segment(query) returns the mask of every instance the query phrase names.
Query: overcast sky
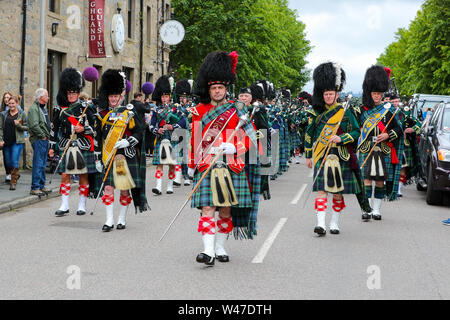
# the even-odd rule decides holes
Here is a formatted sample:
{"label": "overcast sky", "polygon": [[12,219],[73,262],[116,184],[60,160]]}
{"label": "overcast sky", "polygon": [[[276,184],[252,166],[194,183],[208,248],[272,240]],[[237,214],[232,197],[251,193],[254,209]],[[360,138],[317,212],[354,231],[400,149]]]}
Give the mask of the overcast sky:
{"label": "overcast sky", "polygon": [[[362,91],[362,84],[365,72],[376,60],[388,45],[394,41],[395,32],[400,28],[407,28],[421,6],[424,0],[293,0],[289,0],[289,8],[297,10],[298,17],[306,26],[307,38],[313,47],[311,53],[307,56],[308,68],[313,69],[322,62],[333,61],[341,64],[347,76],[347,83],[343,91],[352,91],[356,93]],[[313,84],[310,80],[304,89],[312,94]]]}

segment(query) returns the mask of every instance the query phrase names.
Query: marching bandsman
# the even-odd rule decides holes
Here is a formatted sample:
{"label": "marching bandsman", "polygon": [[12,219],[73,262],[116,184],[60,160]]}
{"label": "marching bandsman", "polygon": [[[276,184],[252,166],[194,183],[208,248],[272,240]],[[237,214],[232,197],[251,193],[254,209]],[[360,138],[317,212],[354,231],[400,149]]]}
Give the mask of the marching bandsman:
{"label": "marching bandsman", "polygon": [[175,90],[176,102],[177,106],[176,109],[176,113],[180,118],[184,118],[185,125],[182,129],[184,130],[184,134],[182,139],[180,139],[179,144],[177,144],[179,151],[179,158],[178,163],[175,167],[175,175],[174,186],[181,186],[181,176],[184,180],[184,185],[187,186],[191,184],[189,177],[187,173],[188,168],[187,165],[187,147],[189,143],[190,139],[188,123],[188,118],[189,113],[188,109],[192,107],[190,99],[192,90],[191,85],[187,79],[180,79],[176,84]]}
{"label": "marching bandsman", "polygon": [[[398,197],[402,197],[402,187],[406,184],[411,183],[411,179],[417,176],[420,164],[418,145],[416,138],[421,128],[420,122],[413,116],[409,106],[405,106],[400,109],[399,116],[399,120],[404,131],[404,149],[402,161],[402,168],[400,174],[398,193]],[[399,107],[400,101],[400,97],[396,93],[391,95],[391,102],[395,108]]]}
{"label": "marching bandsman", "polygon": [[169,168],[166,194],[173,194],[173,184],[175,177],[175,167],[178,163],[173,149],[179,141],[173,141],[172,136],[175,129],[180,128],[186,128],[186,120],[178,115],[176,113],[175,107],[171,101],[172,88],[168,76],[164,75],[157,80],[153,94],[152,99],[157,104],[156,112],[152,118],[152,122],[149,129],[156,135],[156,140],[153,163],[156,167],[156,171],[155,175],[156,181],[156,185],[151,191],[156,195],[161,195],[162,189],[163,166],[168,164]]}
{"label": "marching bandsman", "polygon": [[98,140],[102,151],[101,157],[104,169],[102,175],[98,175],[104,182],[102,201],[106,208],[106,221],[102,229],[105,233],[111,231],[114,227],[114,189],[120,190],[120,209],[116,229],[121,230],[126,228],[126,217],[129,204],[133,201],[135,208],[142,212],[148,210],[148,205],[145,193],[145,175],[142,177],[142,159],[146,156],[140,143],[143,139],[144,131],[143,119],[139,119],[138,112],[132,104],[125,106],[120,105],[124,98],[126,87],[126,76],[121,70],[109,69],[102,76],[97,103],[100,123]]}
{"label": "marching bandsman", "polygon": [[[398,186],[403,154],[403,131],[401,125],[398,120],[397,109],[389,102],[382,102],[384,92],[388,91],[390,84],[389,76],[384,67],[378,65],[374,65],[367,70],[363,84],[363,105],[359,119],[361,127],[361,135],[358,141],[359,156],[359,160],[366,188],[366,194],[368,199],[372,199],[372,191],[375,195],[371,205],[373,209],[372,216],[363,213],[362,220],[369,221],[371,217],[375,220],[381,220],[381,213],[380,211],[382,200],[386,198],[390,201],[397,199]],[[375,182],[375,190],[373,190],[372,182]]]}
{"label": "marching bandsman", "polygon": [[357,120],[351,111],[336,102],[345,83],[345,72],[340,66],[331,62],[320,64],[314,71],[313,76],[314,83],[313,102],[313,109],[310,113],[310,118],[305,137],[305,149],[306,165],[310,168],[314,167],[314,177],[313,191],[318,192],[315,201],[315,207],[317,219],[317,225],[313,231],[319,235],[326,235],[326,222],[327,194],[332,193],[332,205],[330,226],[330,233],[339,234],[339,217],[342,211],[346,207],[343,194],[356,194],[362,210],[370,212],[367,201],[364,201],[364,189],[360,175],[355,151],[353,147],[354,143],[358,138],[360,133]]}
{"label": "marching bandsman", "polygon": [[[225,249],[225,242],[229,234],[234,230],[235,237],[253,238],[256,233],[256,212],[252,210],[252,201],[249,183],[245,173],[243,156],[250,147],[248,137],[256,139],[256,133],[252,124],[241,118],[245,113],[243,103],[234,103],[226,100],[227,86],[234,83],[237,60],[236,52],[229,53],[222,51],[217,51],[209,54],[205,59],[199,70],[194,94],[199,97],[201,103],[192,109],[193,119],[193,126],[189,156],[189,175],[194,177],[194,185],[198,182],[202,176],[206,174],[192,198],[191,207],[201,209],[198,231],[202,234],[204,249],[196,258],[197,262],[204,263],[209,266],[214,265],[215,258],[222,262],[229,262],[229,256]],[[210,168],[212,160],[217,154],[224,154],[215,165]],[[215,211],[220,212],[216,221],[215,217]],[[239,122],[242,126],[238,127]]]}
{"label": "marching bandsman", "polygon": [[69,196],[71,188],[71,183],[70,179],[71,175],[79,175],[79,201],[77,215],[84,215],[86,212],[86,203],[87,199],[90,194],[89,185],[89,174],[95,174],[100,164],[97,160],[99,160],[100,149],[96,141],[95,131],[97,126],[97,119],[95,107],[91,104],[83,103],[80,100],[80,93],[85,84],[82,74],[77,70],[73,68],[67,68],[61,73],[59,90],[57,96],[57,101],[58,105],[53,109],[53,121],[51,122],[50,143],[50,149],[49,154],[52,158],[57,150],[59,150],[60,163],[56,170],[62,174],[60,189],[61,199],[61,204],[59,208],[55,213],[56,216],[63,216],[69,213]]}
{"label": "marching bandsman", "polygon": [[[264,104],[269,95],[270,85],[267,80],[260,80],[253,84],[248,88],[243,88],[247,91],[241,96],[250,96],[250,102],[247,107],[251,115],[253,115],[251,119],[257,131],[258,145],[259,154],[266,152],[267,159],[270,159],[271,153],[271,135],[266,107]],[[271,199],[269,184],[269,175],[261,172],[261,180],[259,189],[265,200]],[[261,170],[270,168],[271,165],[269,161],[268,163],[261,163]],[[260,142],[265,141],[265,146]],[[260,202],[258,198],[256,202]],[[239,101],[243,101],[240,98]]]}

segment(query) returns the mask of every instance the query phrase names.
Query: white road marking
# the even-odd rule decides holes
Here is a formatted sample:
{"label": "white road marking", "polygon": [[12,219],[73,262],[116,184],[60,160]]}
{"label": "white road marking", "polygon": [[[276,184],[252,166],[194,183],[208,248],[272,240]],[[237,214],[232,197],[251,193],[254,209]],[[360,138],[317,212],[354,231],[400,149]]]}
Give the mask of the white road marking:
{"label": "white road marking", "polygon": [[292,205],[296,205],[300,199],[304,192],[307,186],[307,184],[303,184],[303,185],[295,197],[291,202]]}
{"label": "white road marking", "polygon": [[270,234],[257,254],[252,261],[252,263],[262,263],[266,255],[270,249],[277,236],[286,222],[288,218],[281,218],[277,225],[275,227]]}

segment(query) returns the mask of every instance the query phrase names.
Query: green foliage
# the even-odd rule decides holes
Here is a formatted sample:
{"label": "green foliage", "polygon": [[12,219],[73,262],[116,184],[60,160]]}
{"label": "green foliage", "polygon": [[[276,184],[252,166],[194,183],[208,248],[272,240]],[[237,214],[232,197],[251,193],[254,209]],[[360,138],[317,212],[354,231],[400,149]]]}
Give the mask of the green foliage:
{"label": "green foliage", "polygon": [[230,52],[236,50],[239,56],[236,73],[237,77],[236,89],[246,86],[259,79],[265,79],[267,73],[274,84],[288,87],[294,90],[303,86],[309,79],[309,72],[305,67],[307,63],[305,59],[311,48],[310,44],[305,35],[305,26],[301,21],[297,21],[296,12],[288,8],[288,0],[229,0],[225,1],[205,0],[172,0],[172,5],[175,12],[176,19],[182,23],[186,30],[185,39],[171,51],[170,60],[171,68],[175,70],[178,78],[189,77],[189,72],[193,71],[194,79],[205,56],[209,53],[216,50],[224,50]]}
{"label": "green foliage", "polygon": [[407,30],[400,28],[396,34],[396,41],[392,43],[386,48],[384,53],[378,59],[378,63],[390,67],[393,71],[397,85],[402,94],[410,95],[416,92],[434,94],[450,95],[450,0],[426,0],[416,17],[412,22]]}

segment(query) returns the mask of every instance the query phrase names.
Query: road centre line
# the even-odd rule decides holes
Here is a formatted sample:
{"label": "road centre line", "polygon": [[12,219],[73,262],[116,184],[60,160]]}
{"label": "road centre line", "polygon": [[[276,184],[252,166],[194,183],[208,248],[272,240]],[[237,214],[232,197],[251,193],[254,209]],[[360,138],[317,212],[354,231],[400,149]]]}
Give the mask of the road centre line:
{"label": "road centre line", "polygon": [[287,218],[281,218],[277,225],[275,227],[270,234],[266,240],[257,254],[252,261],[252,263],[262,263],[266,255],[270,249],[277,236],[283,227],[287,220]]}
{"label": "road centre line", "polygon": [[307,186],[307,184],[303,184],[301,188],[295,197],[291,202],[292,205],[296,205],[300,199],[304,192]]}

